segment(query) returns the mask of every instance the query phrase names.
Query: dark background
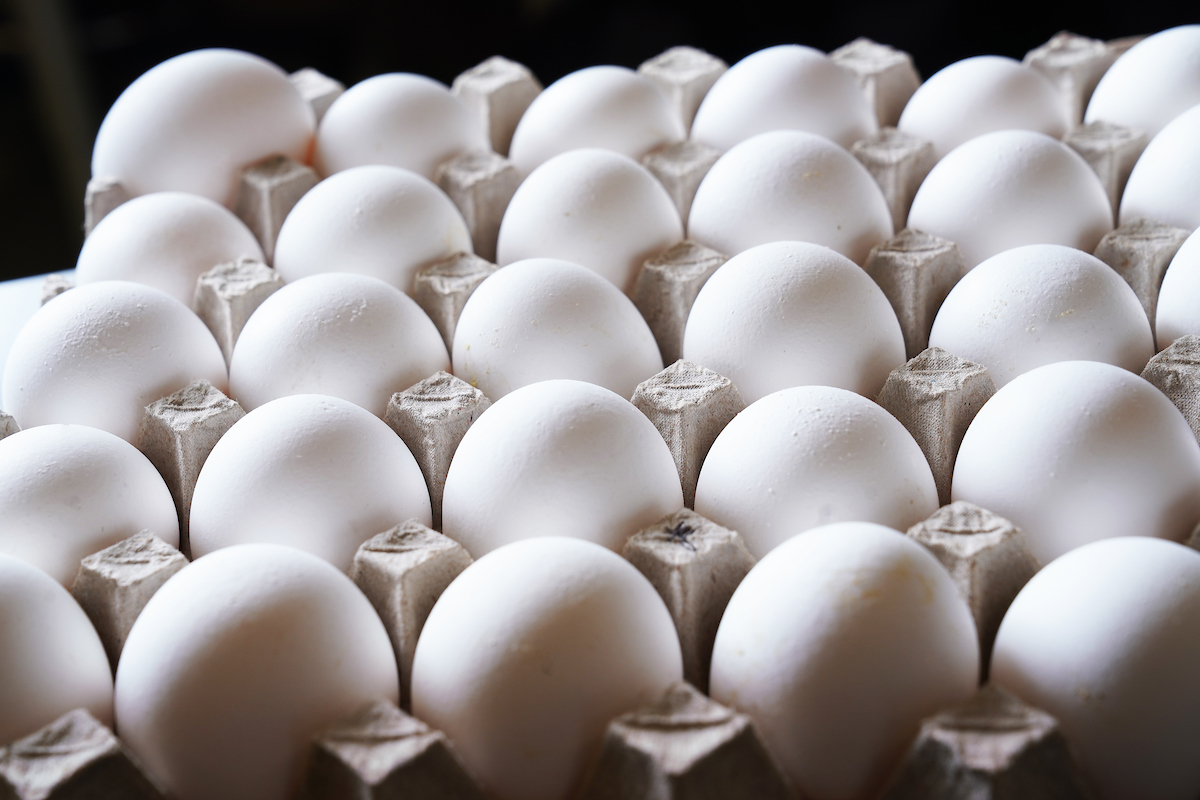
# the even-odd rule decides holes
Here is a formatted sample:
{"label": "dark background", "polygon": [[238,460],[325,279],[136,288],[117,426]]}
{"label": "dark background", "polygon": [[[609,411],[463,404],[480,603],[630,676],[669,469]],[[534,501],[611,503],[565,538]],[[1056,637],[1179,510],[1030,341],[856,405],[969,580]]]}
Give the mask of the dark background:
{"label": "dark background", "polygon": [[711,4],[665,0],[498,0],[494,2],[321,0],[0,0],[0,279],[72,268],[82,241],[82,195],[89,171],[91,142],[105,111],[129,82],[165,58],[200,47],[223,46],[254,51],[290,71],[311,65],[349,85],[375,74],[392,71],[418,72],[450,83],[457,74],[495,53],[526,63],[546,85],[571,70],[604,62],[632,67],[672,45],[689,44],[706,49],[731,63],[764,46],[795,42],[829,51],[860,35],[910,51],[923,77],[964,56],[992,53],[1018,58],[1062,29],[1102,39],[1149,33],[1200,19],[1200,10],[1193,4],[1103,1],[1079,6],[1053,2],[956,2],[933,0],[904,4],[878,1],[780,4],[748,0]]}

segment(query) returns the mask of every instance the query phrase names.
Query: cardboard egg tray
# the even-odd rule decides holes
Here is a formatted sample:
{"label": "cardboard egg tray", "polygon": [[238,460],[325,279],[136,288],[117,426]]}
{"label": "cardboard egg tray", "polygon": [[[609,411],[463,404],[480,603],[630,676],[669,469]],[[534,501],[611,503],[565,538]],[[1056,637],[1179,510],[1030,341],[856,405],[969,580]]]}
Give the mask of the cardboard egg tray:
{"label": "cardboard egg tray", "polygon": [[[943,508],[908,532],[945,565],[970,608],[980,637],[984,685],[972,700],[928,719],[880,796],[887,799],[976,797],[1071,798],[1090,796],[1054,719],[986,683],[986,664],[1001,619],[1016,594],[1039,567],[1018,528],[986,510],[964,503],[947,504],[955,456],[969,422],[996,389],[985,368],[926,345],[936,310],[965,269],[956,244],[903,226],[916,189],[933,164],[932,145],[891,128],[919,80],[907,54],[860,38],[830,55],[855,74],[884,127],[851,149],[882,186],[899,234],[874,249],[864,266],[897,311],[909,360],[891,373],[877,400],[910,431],[929,460]],[[579,793],[579,798],[797,798],[749,718],[704,696],[717,625],[733,591],[755,562],[738,534],[691,512],[700,465],[717,435],[745,404],[731,380],[680,358],[685,320],[698,291],[727,256],[686,240],[647,260],[631,293],[670,367],[639,385],[631,400],[659,429],[678,466],[686,508],[629,538],[623,554],[659,591],[680,633],[685,679],[652,705],[614,719]],[[139,447],[161,472],[178,507],[181,534],[179,551],[145,531],[84,559],[72,591],[100,634],[114,670],[129,629],[153,593],[188,561],[188,511],[198,472],[218,439],[244,414],[238,403],[200,380],[146,407]],[[504,156],[518,119],[541,88],[525,67],[497,56],[459,76],[452,88],[485,124],[495,152],[457,157],[439,167],[436,180],[464,214],[477,255],[458,254],[420,270],[412,292],[450,345],[459,313],[473,290],[492,272],[499,221],[518,183],[516,172]],[[385,701],[360,711],[315,738],[302,798],[468,798],[485,796],[444,735]],[[164,798],[113,733],[80,709],[0,751],[0,798],[51,800],[81,797]],[[401,706],[408,709],[411,665],[418,635],[437,598],[472,559],[458,543],[414,521],[398,521],[359,548],[350,575],[380,614],[394,647],[402,683]],[[435,529],[440,527],[442,491],[452,455],[469,426],[490,404],[482,392],[450,374],[438,373],[392,396],[385,420],[415,455],[429,488]],[[196,307],[227,356],[249,316],[283,281],[263,262],[217,264],[197,282]],[[310,168],[279,155],[250,166],[243,174],[235,210],[260,240],[268,262],[285,215],[318,178]],[[1095,253],[1127,279],[1153,322],[1159,283],[1187,232],[1145,220],[1107,234]],[[1077,122],[1099,76],[1133,40],[1105,43],[1063,33],[1025,56],[1072,100]],[[687,123],[725,64],[692,48],[673,48],[638,68],[667,94]],[[1145,137],[1109,124],[1076,126],[1063,140],[1089,160],[1116,204]],[[1153,358],[1142,375],[1168,394],[1200,438],[1200,337],[1186,336]],[[685,141],[651,151],[641,162],[662,181],[685,220],[696,188],[720,153]],[[115,180],[92,180],[85,201],[87,230],[129,196]],[[312,69],[291,76],[319,117],[344,87]],[[70,280],[52,275],[44,284],[43,301],[71,287]],[[0,439],[17,431],[16,421],[0,412]]]}

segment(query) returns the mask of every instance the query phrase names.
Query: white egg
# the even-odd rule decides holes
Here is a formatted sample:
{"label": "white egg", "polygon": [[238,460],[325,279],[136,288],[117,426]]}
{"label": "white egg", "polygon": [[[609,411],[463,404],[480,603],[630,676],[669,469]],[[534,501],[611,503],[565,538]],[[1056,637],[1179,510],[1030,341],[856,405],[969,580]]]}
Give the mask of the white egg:
{"label": "white egg", "polygon": [[957,242],[968,269],[1002,251],[1028,244],[1060,244],[1091,252],[1113,225],[1113,212],[1105,190],[1095,172],[1079,154],[1061,142],[1037,132],[1008,130],[981,135],[957,147],[935,166],[916,193],[908,218],[908,227]]}
{"label": "white egg", "polygon": [[651,584],[623,558],[595,544],[567,538],[552,537],[509,544],[478,560],[456,578],[437,601],[421,633],[414,656],[412,688],[414,714],[447,734],[466,763],[493,796],[507,800],[568,800],[597,752],[610,719],[656,700],[669,685],[683,679],[680,649],[672,618]]}
{"label": "white egg", "polygon": [[748,404],[773,392],[794,386],[818,384],[848,389],[872,398],[878,394],[891,370],[906,362],[903,336],[894,311],[883,292],[854,262],[826,247],[802,242],[777,242],[755,246],[730,259],[711,276],[698,295],[686,323],[682,357],[731,379]]}
{"label": "white egg", "polygon": [[197,280],[204,273],[218,265],[244,257],[264,261],[263,251],[251,231],[229,210],[211,200],[197,195],[178,192],[158,192],[138,197],[119,206],[103,218],[85,240],[76,265],[75,280],[78,285],[107,280],[123,280],[143,283],[165,292],[189,307],[193,305]]}
{"label": "white egg", "polygon": [[391,166],[368,166],[345,170],[320,182],[299,200],[282,225],[275,249],[274,266],[287,282],[323,272],[348,272],[375,277],[410,293],[414,274],[425,265],[460,252],[473,253],[470,234],[459,210],[437,186],[414,172]]}
{"label": "white egg", "polygon": [[566,536],[593,541],[619,552],[629,536],[682,508],[683,502],[679,475],[668,447],[652,423],[631,402],[600,386],[575,380],[550,380],[521,387],[497,401],[468,429],[455,453],[446,478],[443,500],[443,532],[463,545],[476,559],[507,543],[544,536]]}
{"label": "white egg", "polygon": [[1047,365],[1021,375],[999,390],[979,412],[965,434],[958,453],[952,483],[952,500],[967,500],[1011,520],[1024,531],[1032,553],[1044,564],[1075,548],[1100,539],[1138,535],[1183,540],[1200,517],[1200,447],[1179,410],[1161,392],[1145,380],[1117,366],[1089,361],[1069,361]]}
{"label": "white egg", "polygon": [[820,385],[781,390],[753,403],[734,418],[716,438],[704,462],[697,483],[695,511],[717,523],[740,532],[751,552],[760,558],[805,530],[835,522],[858,521],[878,523],[904,530],[931,515],[938,507],[938,497],[929,463],[911,435],[893,416],[871,401],[845,390]]}
{"label": "white egg", "polygon": [[316,557],[289,547],[257,544],[232,548],[201,558],[177,573],[151,598],[131,630],[118,667],[115,694],[116,721],[122,740],[153,776],[178,800],[284,800],[295,796],[316,734],[375,700],[397,700],[399,685],[395,658],[386,631],[370,603],[346,576]]}
{"label": "white egg", "polygon": [[1165,274],[1159,291],[1156,314],[1156,332],[1158,349],[1165,349],[1179,337],[1189,334],[1200,334],[1200,233],[1193,232],[1184,243],[1173,258]]}
{"label": "white egg", "polygon": [[1149,219],[1191,231],[1200,228],[1200,146],[1200,104],[1169,122],[1150,142],[1132,169],[1120,203],[1120,224],[1127,225],[1139,219]]}
{"label": "white egg", "polygon": [[391,73],[372,77],[353,86],[334,101],[321,120],[316,139],[316,165],[321,174],[330,175],[354,167],[369,165],[390,165],[412,171],[433,180],[438,165],[464,152],[490,149],[487,139],[468,111],[446,86],[428,77],[406,73]]}
{"label": "white egg", "polygon": [[298,394],[326,394],[352,402],[383,418],[391,396],[440,370],[449,370],[450,362],[443,339],[434,324],[416,302],[395,287],[369,276],[328,272],[303,278],[286,285],[267,298],[251,316],[238,338],[230,363],[230,392],[247,411],[284,396]]}
{"label": "white egg", "polygon": [[0,748],[35,731],[73,709],[84,708],[105,725],[112,725],[113,683],[108,661],[100,640],[88,617],[65,589],[44,572],[22,560],[0,553]]}
{"label": "white egg", "polygon": [[1106,121],[1142,131],[1153,137],[1177,115],[1200,102],[1200,25],[1191,24],[1168,29],[1143,39],[1117,59],[1100,80],[1090,99],[1085,116],[1085,122]]}
{"label": "white egg", "polygon": [[282,543],[317,555],[345,571],[350,570],[355,552],[365,540],[410,518],[431,525],[431,506],[424,478],[408,447],[382,420],[348,401],[322,395],[294,395],[265,403],[238,421],[220,439],[205,462],[195,486],[190,515],[191,550],[196,557],[241,543]]}
{"label": "white egg", "polygon": [[227,388],[226,363],[217,343],[204,323],[185,305],[156,289],[135,282],[107,281],[78,287],[62,294],[40,308],[19,332],[5,364],[2,407],[24,428],[53,423],[76,423],[106,430],[134,443],[137,439],[145,406],[174,392],[197,379],[205,379],[221,390]]}
{"label": "white egg", "polygon": [[945,570],[923,547],[897,531],[869,523],[849,522],[821,527],[791,539],[759,561],[732,595],[718,629],[712,658],[711,696],[751,715],[785,773],[804,796],[818,800],[872,796],[913,739],[923,718],[968,698],[975,691],[979,670],[979,649],[972,616]]}
{"label": "white egg", "polygon": [[939,159],[961,144],[977,136],[999,130],[1016,129],[1037,131],[1060,139],[1072,125],[1068,108],[1055,86],[1042,73],[1011,58],[991,55],[983,55],[964,59],[951,64],[933,75],[918,88],[905,107],[898,124],[900,130],[932,142]]}
{"label": "white egg", "polygon": [[1200,735],[1200,636],[1200,553],[1174,543],[1138,537],[1113,539],[1082,546],[1045,567],[1022,589],[1006,613],[996,638],[990,680],[1056,717],[1076,759],[1100,800],[1193,800],[1200,792],[1200,761],[1195,754]]}
{"label": "white egg", "polygon": [[1087,360],[1107,362],[1139,374],[1156,351],[1148,319],[1136,293],[1118,273],[1094,256],[1069,247],[1045,244],[1021,246],[990,257],[965,275],[944,300],[934,322],[928,343],[987,368],[997,388],[1033,368],[1060,361]]}
{"label": "white egg", "polygon": [[280,154],[308,163],[315,126],[314,113],[279,67],[253,54],[227,49],[205,49],[178,55],[152,68],[127,87],[107,113],[97,134],[92,155],[92,176],[99,178],[116,178],[132,196],[162,191],[177,191],[200,195],[228,206],[233,203],[241,169],[269,156]]}
{"label": "white egg", "polygon": [[716,162],[698,188],[688,218],[688,237],[731,256],[763,243],[790,240],[805,241],[830,247],[861,266],[873,246],[893,236],[892,214],[876,181],[853,156],[824,137],[797,131],[778,131],[757,135],[733,147]]}
{"label": "white egg", "polygon": [[584,148],[596,148],[614,151],[636,159],[658,146],[686,138],[687,133],[678,112],[652,82],[628,68],[615,66],[593,66],[570,73],[551,84],[533,100],[521,118],[513,135],[509,156],[523,177],[548,160],[567,151]]}
{"label": "white egg", "polygon": [[137,448],[111,433],[81,425],[48,424],[30,428],[0,440],[0,553],[15,556],[35,565],[69,588],[73,583],[83,558],[146,529],[173,546],[179,545],[178,517],[173,499],[159,472]]}
{"label": "white egg", "polygon": [[799,45],[778,45],[752,53],[735,64],[716,81],[700,105],[691,128],[691,138],[722,150],[727,150],[755,135],[776,130],[798,130],[820,135],[845,147],[879,130],[875,114],[852,74],[840,67],[819,50]]}
{"label": "white egg", "polygon": [[596,272],[569,262],[552,259],[530,259],[513,263],[486,278],[469,297],[455,328],[453,352],[454,372],[495,400],[522,386],[548,379],[567,378],[595,383],[625,397],[631,397],[638,384],[664,369],[655,338],[632,301]]}
{"label": "white egg", "polygon": [[644,261],[682,240],[684,230],[677,210],[665,188],[649,171],[627,156],[599,149],[580,149],[556,156],[537,168],[517,189],[501,221],[497,245],[498,263],[502,265],[529,258],[542,257],[566,260],[592,269],[626,292],[630,290]]}

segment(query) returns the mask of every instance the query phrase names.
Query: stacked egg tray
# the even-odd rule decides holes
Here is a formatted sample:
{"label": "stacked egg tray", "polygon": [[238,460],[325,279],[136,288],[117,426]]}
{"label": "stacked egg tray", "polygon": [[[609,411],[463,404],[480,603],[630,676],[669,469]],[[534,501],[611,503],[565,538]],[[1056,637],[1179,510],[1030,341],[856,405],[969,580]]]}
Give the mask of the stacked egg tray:
{"label": "stacked egg tray", "polygon": [[[338,582],[307,562],[298,574],[310,575],[338,604],[367,598],[390,642],[400,689],[366,706],[348,703],[341,721],[310,732],[284,760],[292,765],[224,792],[188,768],[157,770],[162,753],[149,753],[141,731],[126,743],[84,707],[71,711],[0,750],[0,798],[329,797],[900,798],[1200,797],[1196,653],[1200,647],[1200,559],[1178,545],[1157,540],[1149,552],[1123,539],[1103,553],[1094,544],[1043,570],[1042,565],[1082,543],[1030,537],[1009,520],[1002,491],[989,494],[988,484],[1028,464],[1002,462],[1003,441],[1026,431],[1054,442],[1064,417],[1037,421],[1028,400],[1085,386],[1078,410],[1062,414],[1104,416],[1101,396],[1151,409],[1166,422],[1119,417],[1129,435],[1188,463],[1169,463],[1145,480],[1192,468],[1200,482],[1200,340],[1188,330],[1187,301],[1169,310],[1159,294],[1168,266],[1192,257],[1184,245],[1200,213],[1186,183],[1200,184],[1195,114],[1177,108],[1158,122],[1162,134],[1106,116],[1095,97],[1147,96],[1152,105],[1160,88],[1181,104],[1195,89],[1155,74],[1155,53],[1200,59],[1197,25],[1153,37],[1102,42],[1064,33],[1028,54],[1023,64],[1003,59],[967,59],[922,84],[909,57],[890,47],[859,39],[826,56],[804,48],[768,48],[731,68],[707,53],[681,46],[641,64],[637,72],[597,67],[562,78],[544,92],[529,69],[497,56],[459,76],[452,95],[478,127],[475,132],[434,144],[427,131],[374,145],[385,161],[404,148],[420,150],[424,163],[402,163],[434,180],[445,196],[401,233],[407,264],[390,276],[427,315],[421,334],[453,357],[422,362],[370,409],[404,443],[428,492],[429,507],[347,550],[304,544],[342,570],[358,589],[348,598]],[[319,178],[372,161],[346,142],[368,122],[337,110],[342,84],[308,68],[288,77],[329,140],[341,147],[304,141],[241,160],[230,190],[217,169],[204,190],[233,210],[255,239],[222,262],[176,283],[216,342],[214,368],[183,364],[187,380],[117,423],[99,416],[135,444],[160,474],[173,500],[179,543],[145,529],[70,564],[57,566],[59,583],[66,585],[96,630],[114,674],[128,637],[145,639],[155,627],[165,639],[178,626],[154,612],[135,630],[146,604],[191,560],[232,543],[201,532],[192,502],[209,455],[228,464],[228,433],[248,412],[287,393],[252,377],[271,371],[261,363],[244,369],[240,392],[234,344],[269,315],[252,316],[286,285],[319,271],[332,257],[352,262],[361,254],[333,252],[295,232],[320,227]],[[561,739],[589,743],[570,755],[571,765],[521,760],[518,729],[512,740],[480,744],[476,732],[504,730],[503,697],[479,711],[433,712],[436,701],[419,698],[455,690],[446,683],[499,680],[472,673],[470,663],[431,677],[431,667],[414,693],[417,640],[429,619],[459,615],[461,639],[489,639],[487,624],[511,608],[502,596],[490,618],[470,595],[476,587],[521,585],[561,567],[561,580],[588,584],[595,574],[612,575],[607,596],[613,606],[638,599],[639,615],[673,628],[681,647],[674,680],[643,683],[640,705],[581,735]],[[578,403],[657,431],[672,460],[664,462],[680,493],[641,517],[638,531],[592,532],[587,517],[597,509],[560,507],[569,501],[541,499],[558,528],[609,546],[580,556],[562,538],[499,546],[463,529],[462,515],[453,520],[451,494],[487,490],[452,486],[450,462],[508,419],[540,404],[549,415]],[[484,355],[490,337],[504,338],[489,319],[467,321],[463,308],[490,276],[527,276],[504,291],[481,288],[494,305],[526,309],[539,280],[568,280],[585,298],[604,294],[564,266],[505,266],[542,255],[586,263],[581,230],[528,212],[537,202],[555,207],[557,217],[594,215],[609,230],[588,265],[632,300],[657,352],[649,369],[631,356],[610,372],[618,395],[585,385],[535,382],[565,376],[603,383],[599,369],[557,363],[543,351],[538,375],[519,385],[516,362],[504,361],[506,348],[519,351],[517,338]],[[934,319],[970,271],[980,305],[1017,301],[1054,281],[1026,268],[1042,256],[1024,246],[1058,245],[1054,263],[1072,275],[1090,275],[1104,315],[1133,313],[1132,334],[1113,323],[1102,335],[1138,341],[1117,346],[1108,360],[1126,371],[1077,360],[1094,358],[1060,339],[1038,364],[1003,351],[1021,344],[1009,336],[992,348]],[[737,302],[780,316],[793,337],[822,335],[788,320],[786,275],[798,262],[824,271],[818,294],[847,331],[803,377],[763,343],[713,323],[707,337],[695,322],[701,311],[717,319]],[[820,591],[861,594],[868,632],[833,631],[832,656],[812,657],[802,669],[855,674],[853,694],[832,700],[824,688],[792,688],[803,695],[769,696],[805,656],[804,648],[825,646],[819,631],[806,639],[781,635],[779,649],[756,670],[728,655],[788,623],[788,609],[821,602]],[[1081,626],[1077,647],[1069,640],[1054,659],[1062,659],[1062,698],[1010,677],[1023,675],[1007,655],[1004,688],[989,683],[990,656],[1009,607],[1011,640],[1035,639],[1034,620],[1079,612],[1061,593],[1084,598],[1073,605],[1125,604],[1139,610]],[[105,120],[84,205],[90,244],[104,233],[108,215],[157,187],[121,172],[131,153],[146,148],[113,143],[117,123]],[[31,385],[18,360],[7,368],[0,438],[25,435],[52,420],[51,404],[28,400],[9,382]],[[653,233],[661,209],[633,202],[597,177],[620,150],[626,184],[653,175],[670,199],[678,235]],[[89,256],[86,243],[75,277],[50,276],[43,289],[43,306],[85,284],[130,275]],[[913,459],[929,470],[900,500],[904,512],[837,510],[893,480],[907,481]],[[1139,532],[1196,543],[1200,492]],[[958,626],[956,645],[917,653],[928,631],[912,620],[938,613]],[[991,187],[970,208],[918,190],[959,180]],[[1105,662],[1088,671],[1107,646],[1114,660],[1175,664],[1149,665],[1131,689],[1112,677]],[[771,471],[799,475],[796,461],[773,462],[765,454],[832,449],[791,488]],[[538,166],[554,157],[572,159],[582,188],[538,182]],[[252,774],[258,751],[253,732],[225,731],[238,752],[213,744],[218,758],[243,761]],[[839,489],[839,463],[872,446],[892,453],[860,468],[858,484]],[[805,488],[804,480],[822,495],[806,507],[752,499],[765,485],[784,494]],[[540,567],[524,577],[489,552],[536,552]],[[899,323],[891,343],[863,355],[880,314]],[[870,518],[907,531],[907,538],[861,522],[792,537],[825,522]],[[1078,359],[1038,384],[1018,377],[1043,363]],[[857,112],[830,113],[819,106],[852,86]],[[275,434],[305,436],[314,419],[301,409]],[[743,98],[773,92],[792,111],[765,112]],[[485,525],[518,483],[502,484],[480,513]],[[727,280],[720,268],[749,264],[755,286]],[[1146,568],[1127,583],[1098,585],[1095,575],[1115,583],[1118,563]],[[1005,296],[1006,285],[980,277],[1003,270],[1028,282]],[[440,630],[425,660],[462,645]],[[986,174],[962,153],[975,146],[977,164],[990,163],[1025,177]],[[512,676],[529,705],[562,711]],[[1086,294],[1069,294],[1065,315],[1088,314]],[[546,418],[527,420],[515,436],[541,437]],[[869,654],[888,663],[868,680],[859,663]],[[1114,63],[1126,64],[1121,87],[1102,84]],[[528,465],[483,459],[520,479]],[[1099,724],[1106,702],[1125,738]],[[523,119],[540,113],[541,134],[518,130]],[[572,606],[571,586],[540,598]],[[446,98],[438,95],[423,110],[435,121]],[[951,120],[935,97],[969,111]],[[978,417],[989,416],[989,435],[967,430]],[[432,191],[426,182],[405,184],[399,195]],[[1084,448],[1078,459],[1105,459],[1104,447]],[[829,579],[825,563],[850,575],[849,584]],[[1122,650],[1121,638],[1140,641],[1144,654]],[[910,578],[923,588],[915,595],[894,588]],[[752,497],[746,513],[731,511],[739,495]],[[431,229],[443,252],[422,251]],[[589,681],[603,682],[602,667],[585,666]],[[187,245],[206,254],[203,229]],[[1184,693],[1164,702],[1155,687]],[[594,324],[588,309],[564,312]],[[1107,641],[1087,626],[1113,627]],[[816,416],[804,417],[803,403],[816,403]]]}

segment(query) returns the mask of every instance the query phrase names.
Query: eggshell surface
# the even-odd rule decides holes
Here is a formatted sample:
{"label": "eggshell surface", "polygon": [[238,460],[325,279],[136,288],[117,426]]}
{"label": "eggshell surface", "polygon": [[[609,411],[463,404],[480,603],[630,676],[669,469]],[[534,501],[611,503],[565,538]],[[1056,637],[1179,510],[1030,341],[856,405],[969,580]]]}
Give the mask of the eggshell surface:
{"label": "eggshell surface", "polygon": [[820,135],[848,149],[855,141],[877,132],[878,126],[874,111],[852,75],[815,48],[792,44],[769,47],[746,56],[718,78],[701,103],[691,128],[691,138],[725,151],[753,136],[774,130],[798,130]]}
{"label": "eggshell surface", "polygon": [[495,796],[507,800],[565,800],[573,794],[600,745],[607,723],[615,716],[655,700],[669,685],[682,679],[682,662],[675,628],[666,607],[649,582],[622,557],[590,542],[557,537],[512,543],[485,556],[458,575],[436,603],[422,631],[414,656],[412,693],[414,714],[447,734],[470,769]]}
{"label": "eggshell surface", "polygon": [[1105,121],[1144,131],[1152,138],[1178,115],[1200,102],[1200,25],[1192,24],[1168,29],[1143,39],[1122,55],[1107,71],[1097,85],[1090,99],[1085,116],[1085,122]]}
{"label": "eggshell surface", "polygon": [[368,166],[345,170],[319,183],[300,199],[282,224],[275,250],[274,265],[286,282],[324,272],[348,272],[377,278],[410,293],[414,274],[421,267],[459,252],[473,253],[469,231],[454,203],[430,181],[410,171],[388,166]]}
{"label": "eggshell surface", "polygon": [[1138,537],[1098,541],[1066,554],[1037,573],[1014,600],[998,630],[990,679],[1054,716],[1099,800],[1129,800],[1152,797],[1168,800],[1189,800],[1200,794],[1200,761],[1196,760],[1194,743],[1200,738],[1200,687],[1195,678],[1200,669],[1200,639],[1193,634],[1200,628],[1200,554],[1179,544]]}
{"label": "eggshell surface", "polygon": [[401,439],[379,418],[346,400],[320,395],[294,395],[263,404],[237,422],[219,440],[203,466],[194,490],[190,520],[191,547],[196,558],[228,546],[246,543],[279,543],[310,552],[348,572],[358,546],[365,540],[412,517],[426,526],[431,525],[431,507],[426,483],[416,461]]}
{"label": "eggshell surface", "polygon": [[185,305],[155,288],[127,281],[106,281],[80,286],[60,295],[39,309],[18,334],[5,365],[2,406],[24,429],[51,423],[74,423],[99,428],[136,442],[145,406],[199,379],[205,379],[221,390],[228,388],[224,356],[205,324]]}
{"label": "eggshell surface", "polygon": [[307,164],[315,127],[314,113],[279,67],[253,54],[227,49],[203,49],[176,56],[155,66],[129,85],[108,111],[97,134],[92,156],[92,177],[117,179],[132,196],[162,191],[177,191],[200,195],[228,206],[233,204],[240,170],[268,156],[282,154]]}
{"label": "eggshell surface", "polygon": [[113,684],[107,656],[91,622],[69,593],[45,572],[17,558],[0,553],[0,747],[32,733],[73,709],[84,708],[100,721],[111,728],[113,717]]}
{"label": "eggshell surface", "polygon": [[688,216],[688,237],[731,256],[757,245],[777,241],[805,241],[830,247],[861,266],[873,246],[893,236],[892,217],[881,190],[869,172],[849,153],[828,140],[814,134],[795,131],[778,131],[757,135],[733,147],[719,159],[701,182]]}
{"label": "eggshell surface", "polygon": [[732,380],[748,404],[776,391],[794,386],[818,384],[844,388],[872,398],[877,395],[891,370],[905,362],[905,350],[901,329],[889,301],[872,279],[852,261],[828,248],[803,242],[778,242],[755,246],[730,259],[709,278],[699,293],[689,315],[683,341],[684,359],[707,367]]}
{"label": "eggshell surface", "polygon": [[835,522],[858,521],[878,523],[904,530],[931,515],[939,506],[933,475],[921,449],[905,428],[880,406],[850,391],[824,386],[806,386],[779,391],[753,403],[732,420],[714,441],[698,477],[695,505],[697,513],[740,533],[754,556],[761,558],[804,530]]}
{"label": "eggshell surface", "polygon": [[193,307],[197,279],[214,266],[244,257],[264,261],[263,251],[251,231],[229,210],[207,198],[178,192],[155,192],[123,203],[103,218],[85,240],[76,265],[75,282],[79,285],[105,280],[123,280],[143,283],[163,291],[187,306]]}
{"label": "eggshell surface", "polygon": [[630,535],[683,507],[679,475],[668,447],[652,423],[631,403],[601,386],[574,380],[549,380],[519,388],[494,403],[465,433],[448,470],[443,498],[443,532],[460,543],[476,558],[513,541],[548,536],[567,536],[596,542],[618,552]]}
{"label": "eggshell surface", "polygon": [[151,598],[129,634],[117,672],[115,703],[117,724],[123,741],[152,775],[180,800],[203,800],[218,797],[240,800],[282,800],[296,795],[316,733],[378,699],[397,701],[399,686],[395,658],[383,624],[365,597],[348,578],[320,559],[290,547],[252,543],[202,557],[175,575]]}
{"label": "eggshell surface", "polygon": [[970,613],[944,568],[922,546],[894,530],[861,521],[828,525],[795,537],[760,560],[732,595],[717,632],[712,663],[711,696],[751,715],[785,773],[804,796],[820,800],[872,796],[916,735],[922,718],[967,699],[975,691],[979,669],[978,641]]}
{"label": "eggshell surface", "polygon": [[1150,142],[1132,169],[1120,203],[1120,224],[1125,225],[1140,219],[1148,219],[1192,231],[1200,227],[1200,149],[1195,145],[1200,139],[1200,104],[1180,115],[1166,125]]}
{"label": "eggshell surface", "polygon": [[929,344],[986,367],[997,388],[1033,368],[1060,361],[1081,360],[1103,361],[1139,374],[1155,351],[1149,321],[1134,290],[1116,271],[1092,255],[1062,245],[1029,245],[1002,252],[984,261],[964,276],[946,297],[933,324]]}
{"label": "eggshell surface", "polygon": [[1061,142],[1034,131],[1005,130],[981,135],[954,149],[935,166],[916,193],[908,218],[908,226],[956,242],[969,269],[995,254],[1026,244],[1061,244],[1091,253],[1105,233],[1113,228],[1113,211],[1104,188],[1095,172],[1080,155]]}
{"label": "eggshell surface", "polygon": [[1189,334],[1200,334],[1200,235],[1193,233],[1178,250],[1165,273],[1159,293],[1156,314],[1156,332],[1158,349],[1165,349],[1179,337]]}
{"label": "eggshell surface", "polygon": [[497,262],[502,266],[527,258],[554,258],[576,263],[598,273],[628,293],[644,261],[683,239],[683,227],[676,207],[662,184],[640,164],[621,154],[597,149],[581,149],[559,155],[542,164],[519,186],[504,215],[498,235]]}
{"label": "eggshell surface", "polygon": [[1200,447],[1183,417],[1169,399],[1147,381],[1119,367],[1092,361],[1069,361],[1047,365],[1021,375],[999,390],[982,408],[964,435],[957,457],[952,484],[952,499],[972,502],[1012,521],[1024,531],[1032,553],[1043,564],[1092,541],[1123,536],[1151,536],[1182,541],[1200,517]]}

